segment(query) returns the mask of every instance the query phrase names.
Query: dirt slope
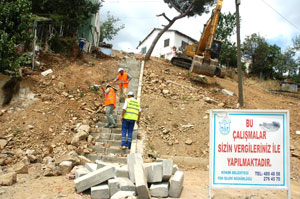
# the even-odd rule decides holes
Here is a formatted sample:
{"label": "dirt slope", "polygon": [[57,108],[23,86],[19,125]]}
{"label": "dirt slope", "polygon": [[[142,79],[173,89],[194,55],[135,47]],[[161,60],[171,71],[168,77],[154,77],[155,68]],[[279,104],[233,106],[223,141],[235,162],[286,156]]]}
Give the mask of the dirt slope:
{"label": "dirt slope", "polygon": [[[238,96],[230,96],[222,93],[222,88],[238,94],[238,84],[235,76],[228,78],[207,77],[207,83],[202,83],[190,80],[187,70],[172,66],[169,62],[159,59],[154,59],[146,64],[144,74],[144,80],[142,101],[143,109],[143,127],[146,132],[147,138],[147,150],[146,154],[180,156],[189,156],[201,158],[208,162],[209,122],[209,116],[208,114],[210,109],[221,109],[228,108],[233,109],[237,108],[238,100]],[[244,78],[244,95],[245,109],[285,109],[290,111],[291,154],[300,154],[300,136],[295,133],[300,127],[299,119],[300,115],[298,108],[300,103],[299,99],[299,95],[293,96],[278,94],[273,94],[266,91],[264,82],[247,78]],[[300,162],[299,157],[291,157],[291,164],[292,178],[300,180],[300,176],[297,171],[300,167]]]}
{"label": "dirt slope", "polygon": [[[49,54],[44,56],[44,70],[51,68],[54,72],[44,78],[40,73],[41,71],[31,73],[21,84],[26,97],[17,99],[9,106],[0,109],[0,138],[9,141],[4,149],[0,149],[0,171],[6,169],[23,158],[27,149],[34,149],[40,162],[45,156],[58,157],[67,152],[74,150],[81,154],[89,153],[88,147],[91,143],[82,143],[77,147],[71,146],[70,141],[78,123],[89,123],[93,130],[97,121],[103,117],[103,101],[102,92],[91,90],[93,84],[100,84],[113,79],[116,75],[116,71],[120,60],[125,54],[117,53],[116,58],[100,60],[87,56],[81,60],[69,60],[59,56]],[[169,62],[161,59],[154,58],[145,64],[142,101],[142,126],[146,133],[146,156],[150,154],[155,156],[164,155],[196,157],[208,162],[209,119],[208,110],[216,108],[221,109],[225,108],[236,109],[238,100],[237,96],[225,95],[220,91],[224,88],[237,94],[237,83],[236,78],[207,78],[208,83],[202,83],[191,81],[186,70],[172,66]],[[298,97],[276,94],[272,94],[265,91],[264,83],[249,79],[244,79],[245,109],[289,109],[290,115],[291,153],[300,155],[300,138],[294,132],[300,129],[298,106],[300,102]],[[31,173],[27,175],[18,175],[19,183],[7,188],[0,187],[0,198],[18,198],[23,197],[16,190],[24,192],[25,198],[87,198],[74,193],[73,183],[64,176],[50,178]],[[207,166],[201,167],[180,165],[182,170],[185,170],[185,187],[182,198],[200,198],[207,195],[207,183],[204,179],[208,179]],[[300,166],[300,161],[298,157],[291,157],[291,174],[293,189],[299,188],[300,176],[299,172]],[[238,198],[242,195],[249,196],[248,192],[225,192],[216,193],[225,198]],[[254,198],[267,198],[277,194],[262,195],[255,193]],[[34,93],[36,100],[28,99],[29,93]],[[45,193],[37,192],[31,195],[37,189],[42,190],[47,185]],[[34,173],[40,173],[40,168],[33,166]],[[294,192],[296,199],[300,194]],[[284,194],[279,194],[277,198],[281,198]],[[141,56],[135,55],[138,59]]]}

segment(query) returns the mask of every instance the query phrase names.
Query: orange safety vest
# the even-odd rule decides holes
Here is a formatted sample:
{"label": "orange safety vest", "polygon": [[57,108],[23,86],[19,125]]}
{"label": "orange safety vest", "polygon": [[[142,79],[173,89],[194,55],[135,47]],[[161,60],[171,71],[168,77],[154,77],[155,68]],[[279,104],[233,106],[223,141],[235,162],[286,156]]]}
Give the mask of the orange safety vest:
{"label": "orange safety vest", "polygon": [[104,101],[105,99],[105,104],[104,104],[105,106],[112,105],[113,103],[114,107],[115,110],[116,106],[116,96],[113,88],[110,87],[110,89],[109,87],[110,91],[109,93],[105,93],[105,97]]}
{"label": "orange safety vest", "polygon": [[123,88],[121,87],[125,88],[128,88],[128,82],[129,84],[128,77],[128,76],[126,72],[124,72],[123,75],[119,74],[118,76],[119,84],[119,88]]}

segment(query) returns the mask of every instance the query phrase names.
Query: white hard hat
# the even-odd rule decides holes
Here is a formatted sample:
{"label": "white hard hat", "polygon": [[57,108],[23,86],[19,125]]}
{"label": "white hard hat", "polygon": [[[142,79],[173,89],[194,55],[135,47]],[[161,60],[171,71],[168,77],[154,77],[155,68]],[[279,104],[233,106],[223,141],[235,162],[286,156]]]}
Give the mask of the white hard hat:
{"label": "white hard hat", "polygon": [[109,84],[107,84],[106,87],[111,87],[111,85]]}
{"label": "white hard hat", "polygon": [[128,96],[134,96],[134,94],[131,90],[129,93],[128,91]]}
{"label": "white hard hat", "polygon": [[123,68],[119,68],[118,71],[118,72],[123,71],[125,70]]}

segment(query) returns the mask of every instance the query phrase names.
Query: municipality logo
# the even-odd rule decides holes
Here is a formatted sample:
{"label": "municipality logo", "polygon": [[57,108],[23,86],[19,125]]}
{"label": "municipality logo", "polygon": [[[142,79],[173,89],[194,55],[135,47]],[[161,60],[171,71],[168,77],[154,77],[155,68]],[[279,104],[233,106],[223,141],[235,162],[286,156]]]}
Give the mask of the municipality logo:
{"label": "municipality logo", "polygon": [[219,132],[223,135],[228,135],[230,132],[230,123],[232,123],[225,120],[221,121],[223,122],[219,122]]}

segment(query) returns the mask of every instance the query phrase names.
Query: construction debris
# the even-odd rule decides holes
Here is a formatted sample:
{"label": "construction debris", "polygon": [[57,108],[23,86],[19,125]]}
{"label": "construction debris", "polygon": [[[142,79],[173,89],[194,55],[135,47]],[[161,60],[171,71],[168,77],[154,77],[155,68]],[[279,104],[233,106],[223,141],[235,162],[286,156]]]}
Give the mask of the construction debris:
{"label": "construction debris", "polygon": [[[184,173],[178,170],[178,166],[173,164],[173,160],[163,159],[157,159],[157,162],[148,163],[144,163],[140,153],[134,153],[127,156],[127,160],[129,171],[129,176],[128,174],[126,165],[120,166],[110,163],[103,162],[98,160],[94,163],[89,163],[85,164],[85,168],[78,168],[75,172],[76,179],[74,181],[77,193],[90,189],[92,198],[117,198],[129,196],[136,196],[140,199],[147,199],[152,197],[165,197],[169,196],[175,198],[179,198],[183,188]],[[117,173],[119,176],[121,171],[121,175],[128,177],[117,177]]]}

